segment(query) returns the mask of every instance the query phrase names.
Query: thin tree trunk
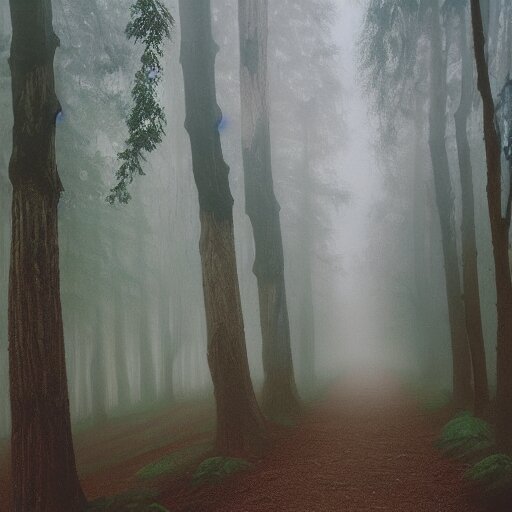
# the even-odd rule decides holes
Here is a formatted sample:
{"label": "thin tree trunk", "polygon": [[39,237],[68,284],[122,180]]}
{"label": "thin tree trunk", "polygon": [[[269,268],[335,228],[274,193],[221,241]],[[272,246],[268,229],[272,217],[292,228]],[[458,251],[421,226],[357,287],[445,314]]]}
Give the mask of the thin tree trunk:
{"label": "thin tree trunk", "polygon": [[131,403],[130,384],[129,373],[127,363],[127,350],[125,326],[124,325],[125,318],[124,311],[124,305],[121,293],[116,289],[114,296],[114,341],[115,369],[117,388],[117,406],[121,409],[127,409]]}
{"label": "thin tree trunk", "polygon": [[59,41],[53,31],[51,2],[47,0],[10,0],[13,33],[10,59],[14,113],[13,148],[9,171],[13,187],[11,264],[10,271],[8,321],[11,405],[12,417],[11,457],[12,461],[12,512],[80,512],[86,504],[77,475],[71,432],[59,283],[59,260],[57,207],[62,189],[55,160],[55,119],[60,107],[55,94],[53,60]]}
{"label": "thin tree trunk", "polygon": [[446,115],[447,93],[446,77],[447,69],[446,51],[442,49],[442,35],[438,0],[434,0],[432,4],[431,63],[431,88],[429,130],[429,142],[435,186],[437,207],[439,215],[441,228],[445,275],[451,338],[453,374],[453,396],[455,403],[461,406],[467,405],[471,399],[471,375],[470,356],[466,331],[464,307],[462,297],[454,215],[454,201],[445,139],[446,133]]}
{"label": "thin tree trunk", "polygon": [[157,386],[150,331],[150,325],[148,317],[150,310],[148,303],[149,299],[145,296],[145,292],[141,291],[142,300],[140,306],[140,312],[139,335],[138,344],[139,342],[140,396],[141,401],[145,404],[150,404],[156,400],[157,392]]}
{"label": "thin tree trunk", "polygon": [[490,83],[488,67],[485,56],[485,39],[479,0],[471,0],[473,35],[478,78],[478,86],[483,102],[484,133],[487,162],[487,193],[493,248],[497,297],[497,383],[496,406],[496,440],[502,450],[512,454],[512,287],[512,283],[508,257],[510,218],[510,197],[507,206],[507,216],[503,219],[501,193],[501,142],[495,124],[495,107]]}
{"label": "thin tree trunk", "polygon": [[473,91],[473,67],[467,39],[466,14],[466,7],[462,6],[460,10],[460,48],[462,64],[461,91],[461,97],[460,104],[455,116],[456,137],[462,195],[462,246],[463,280],[466,327],[471,355],[474,387],[474,411],[476,415],[482,416],[487,408],[489,397],[485,349],[481,314],[479,282],[477,262],[477,249],[475,227],[474,195],[470,149],[467,131],[467,126],[472,107]]}
{"label": "thin tree trunk", "polygon": [[212,37],[210,0],[180,0],[181,44],[181,61],[185,85],[186,115],[185,126],[190,137],[194,174],[199,196],[201,230],[200,249],[207,328],[208,360],[213,382],[217,408],[216,448],[224,454],[237,453],[258,448],[265,434],[265,425],[256,400],[251,382],[246,347],[235,254],[233,219],[233,201],[230,191],[228,177],[229,169],[223,159],[218,128],[222,115],[216,99],[215,74],[215,58],[218,48]]}
{"label": "thin tree trunk", "polygon": [[107,416],[106,375],[106,370],[105,353],[103,337],[103,324],[102,305],[101,302],[96,311],[96,324],[93,329],[93,350],[89,377],[91,385],[92,403],[92,418],[95,423],[102,423],[106,420]]}
{"label": "thin tree trunk", "polygon": [[242,135],[242,144],[245,184],[246,211],[252,223],[256,254],[253,271],[257,279],[259,296],[260,323],[262,336],[264,379],[262,398],[262,409],[271,418],[295,416],[300,408],[296,389],[290,341],[290,332],[284,276],[284,257],[279,214],[280,208],[274,193],[272,173],[267,71],[268,11],[268,0],[239,0],[240,69]]}
{"label": "thin tree trunk", "polygon": [[[315,324],[312,275],[313,271],[313,250],[314,242],[312,193],[309,126],[304,124],[304,150],[302,174],[302,214],[301,229],[302,271],[302,301],[300,311],[300,336],[301,358],[301,381],[307,391],[312,392],[316,384],[315,359]],[[313,104],[305,104],[304,119],[311,119]]]}

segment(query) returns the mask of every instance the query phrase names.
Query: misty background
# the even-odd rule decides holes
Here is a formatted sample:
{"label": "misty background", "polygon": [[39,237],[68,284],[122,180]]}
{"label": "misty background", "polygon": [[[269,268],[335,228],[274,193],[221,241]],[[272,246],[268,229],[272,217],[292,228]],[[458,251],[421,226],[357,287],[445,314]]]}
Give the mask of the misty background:
{"label": "misty background", "polygon": [[[451,377],[450,339],[439,222],[435,205],[427,136],[421,148],[420,166],[414,159],[410,120],[400,121],[396,144],[385,144],[360,68],[360,44],[365,12],[365,1],[281,0],[270,2],[269,65],[274,186],[280,204],[294,363],[300,392],[307,394],[310,385],[303,337],[314,331],[314,366],[318,381],[347,372],[393,371],[400,375],[428,378],[448,388]],[[123,35],[129,13],[127,0],[93,0],[89,2],[55,1],[54,25],[62,43],[56,54],[57,93],[63,106],[63,118],[57,128],[58,167],[65,190],[60,205],[61,284],[71,411],[75,422],[114,415],[153,403],[212,391],[206,358],[206,334],[198,243],[197,194],[191,170],[190,142],[184,128],[183,78],[179,62],[179,23],[166,52],[162,96],[168,119],[165,141],[148,160],[146,176],[136,180],[130,204],[112,207],[104,200],[114,181],[116,158],[125,138],[130,86],[140,53]],[[218,101],[224,116],[220,127],[225,160],[231,168],[230,181],[235,203],[235,240],[251,374],[257,390],[262,379],[261,348],[256,279],[252,273],[254,245],[249,219],[245,214],[240,132],[239,62],[236,0],[212,0],[214,37],[220,47],[216,70]],[[0,0],[0,291],[0,437],[9,434],[6,310],[9,250],[10,183],[7,178],[12,126],[8,58],[10,37],[8,0]],[[475,200],[482,307],[489,370],[495,368],[495,305],[491,247],[485,193],[484,155],[478,114],[474,114],[469,128],[473,143]],[[413,243],[418,233],[426,253],[422,269],[428,288],[419,305]],[[454,133],[450,118],[447,141],[450,159],[456,163]],[[460,202],[460,187],[455,164],[451,167],[457,206]],[[454,90],[448,106],[452,115],[458,101]],[[178,16],[177,1],[166,2],[174,16]],[[459,72],[455,62],[448,73],[455,78]],[[456,225],[460,228],[460,206],[456,209]],[[314,317],[303,314],[312,305]],[[418,309],[425,313],[418,323]]]}

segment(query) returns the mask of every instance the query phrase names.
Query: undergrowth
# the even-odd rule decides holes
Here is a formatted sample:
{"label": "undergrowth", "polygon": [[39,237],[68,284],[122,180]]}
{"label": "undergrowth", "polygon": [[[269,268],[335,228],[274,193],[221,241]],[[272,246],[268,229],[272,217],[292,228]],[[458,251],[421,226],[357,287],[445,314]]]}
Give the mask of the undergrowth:
{"label": "undergrowth", "polygon": [[495,454],[485,458],[476,464],[467,471],[466,477],[480,485],[485,494],[489,496],[496,496],[505,493],[512,493],[512,457],[502,454]]}
{"label": "undergrowth", "polygon": [[207,442],[185,447],[157,461],[146,466],[137,472],[137,476],[142,479],[151,479],[180,473],[186,467],[212,449],[211,442]]}
{"label": "undergrowth", "polygon": [[86,512],[170,512],[166,508],[156,502],[157,496],[155,493],[148,491],[133,491],[131,492],[111,497],[99,499],[89,505]]}
{"label": "undergrowth", "polygon": [[196,485],[201,485],[207,483],[218,483],[228,476],[238,472],[247,470],[252,468],[252,464],[242,459],[222,457],[214,457],[204,460],[198,467],[193,476],[193,483]]}
{"label": "undergrowth", "polygon": [[439,439],[437,443],[438,448],[447,456],[465,459],[469,459],[488,450],[494,446],[494,439],[491,428],[486,422],[479,418],[473,416],[469,413],[463,413],[446,424],[442,431]]}

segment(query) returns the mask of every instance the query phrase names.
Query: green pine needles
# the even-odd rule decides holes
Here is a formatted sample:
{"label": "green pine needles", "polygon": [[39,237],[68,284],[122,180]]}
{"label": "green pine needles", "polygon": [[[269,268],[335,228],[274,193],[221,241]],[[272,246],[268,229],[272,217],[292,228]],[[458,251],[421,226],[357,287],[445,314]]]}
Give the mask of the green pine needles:
{"label": "green pine needles", "polygon": [[133,106],[127,121],[129,136],[125,143],[127,148],[117,155],[121,165],[115,174],[117,183],[111,190],[107,200],[111,205],[117,202],[126,204],[131,198],[128,188],[137,175],[145,175],[142,165],[145,160],[144,153],[153,152],[162,140],[166,119],[163,107],[159,103],[157,95],[157,88],[161,80],[163,71],[160,60],[163,56],[163,45],[165,40],[170,38],[174,20],[170,13],[160,0],[136,0],[131,9],[131,19],[126,28],[126,35],[128,39],[135,39],[135,43],[142,42],[144,46],[144,51],[141,58],[141,67],[135,75],[135,82],[131,92]]}

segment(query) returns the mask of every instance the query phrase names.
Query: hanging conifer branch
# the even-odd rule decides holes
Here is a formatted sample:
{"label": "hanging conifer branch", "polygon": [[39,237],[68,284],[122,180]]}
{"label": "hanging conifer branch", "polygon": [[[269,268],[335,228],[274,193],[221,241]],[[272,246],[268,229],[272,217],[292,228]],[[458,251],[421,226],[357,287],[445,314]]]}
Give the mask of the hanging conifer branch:
{"label": "hanging conifer branch", "polygon": [[144,51],[141,58],[141,67],[135,75],[135,82],[131,92],[133,106],[127,121],[129,135],[125,143],[126,149],[117,155],[121,164],[115,175],[117,183],[111,190],[107,200],[110,204],[117,202],[126,204],[131,198],[128,187],[137,175],[145,175],[142,165],[145,160],[144,153],[151,153],[162,140],[166,119],[163,107],[158,103],[157,88],[161,80],[163,69],[159,60],[163,57],[163,44],[165,39],[169,39],[174,22],[172,15],[160,0],[138,0],[131,6],[131,19],[126,28],[126,35],[128,39],[135,39],[135,43],[141,41],[144,45]]}

